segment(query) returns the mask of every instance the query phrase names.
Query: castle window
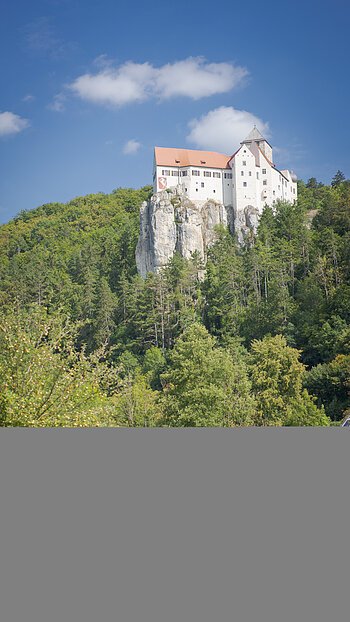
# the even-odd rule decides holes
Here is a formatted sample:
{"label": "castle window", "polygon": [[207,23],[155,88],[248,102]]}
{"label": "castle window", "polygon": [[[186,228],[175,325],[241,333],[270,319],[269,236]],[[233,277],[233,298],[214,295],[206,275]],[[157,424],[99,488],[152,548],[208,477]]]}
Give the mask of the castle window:
{"label": "castle window", "polygon": [[204,177],[211,177],[211,172],[209,171],[204,171],[203,173]]}
{"label": "castle window", "polygon": [[170,170],[166,169],[167,170],[162,170],[162,175],[165,176],[170,176],[171,172],[170,174]]}
{"label": "castle window", "polygon": [[250,170],[249,172],[249,176],[253,175],[252,174]]}
{"label": "castle window", "polygon": [[192,176],[200,176],[200,171],[198,170],[192,170]]}
{"label": "castle window", "polygon": [[186,170],[181,172],[182,176],[188,176],[188,171]]}
{"label": "castle window", "polygon": [[227,179],[232,179],[232,173],[224,173],[224,178]]}
{"label": "castle window", "polygon": [[217,178],[221,178],[221,173],[217,172],[213,172],[213,177]]}
{"label": "castle window", "polygon": [[243,161],[242,164],[244,166],[246,166],[246,161]]}
{"label": "castle window", "polygon": [[263,180],[263,185],[267,185],[267,180]]}
{"label": "castle window", "polygon": [[257,171],[256,176],[258,180],[259,178],[259,174]]}
{"label": "castle window", "polygon": [[213,193],[216,193],[215,189],[214,188]]}
{"label": "castle window", "polygon": [[241,176],[244,176],[244,171],[241,171]]}
{"label": "castle window", "polygon": [[266,174],[266,169],[262,169],[262,174]]}
{"label": "castle window", "polygon": [[247,182],[243,182],[243,186],[246,187],[247,186]]}
{"label": "castle window", "polygon": [[275,196],[275,191],[273,191],[273,195]]}
{"label": "castle window", "polygon": [[171,172],[172,176],[178,176],[179,175],[178,171],[175,170],[174,172],[174,170]]}
{"label": "castle window", "polygon": [[204,188],[204,182],[201,182],[201,187]]}

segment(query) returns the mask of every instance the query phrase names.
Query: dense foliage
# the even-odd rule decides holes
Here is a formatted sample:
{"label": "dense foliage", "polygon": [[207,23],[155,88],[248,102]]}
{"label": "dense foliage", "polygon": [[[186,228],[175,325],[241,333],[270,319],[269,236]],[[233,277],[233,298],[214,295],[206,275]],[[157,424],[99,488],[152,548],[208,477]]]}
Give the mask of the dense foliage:
{"label": "dense foliage", "polygon": [[328,425],[341,419],[350,407],[350,183],[339,170],[328,187],[311,178],[306,185],[300,181],[298,204],[280,203],[264,210],[257,233],[241,248],[225,228],[217,231],[217,242],[211,247],[203,280],[203,267],[197,255],[187,262],[176,254],[162,274],[150,274],[145,281],[136,274],[135,251],[139,227],[139,206],[151,192],[150,186],[139,190],[119,189],[109,195],[99,194],[78,198],[66,204],[49,204],[21,214],[0,229],[0,426],[261,426]]}

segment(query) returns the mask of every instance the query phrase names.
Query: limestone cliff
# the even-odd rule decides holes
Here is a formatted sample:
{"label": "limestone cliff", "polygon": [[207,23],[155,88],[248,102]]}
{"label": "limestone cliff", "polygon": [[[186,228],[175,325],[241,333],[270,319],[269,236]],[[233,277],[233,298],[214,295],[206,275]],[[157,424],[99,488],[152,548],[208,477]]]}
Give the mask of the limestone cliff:
{"label": "limestone cliff", "polygon": [[232,226],[232,208],[226,208],[213,200],[209,200],[203,204],[197,205],[190,201],[183,192],[181,186],[176,187],[153,195],[149,201],[143,203],[141,209],[140,234],[136,251],[137,268],[141,276],[145,277],[148,272],[154,272],[165,266],[177,250],[184,258],[190,258],[196,250],[204,262],[206,262],[207,250],[215,238],[214,227],[219,224]]}
{"label": "limestone cliff", "polygon": [[[140,215],[140,234],[136,251],[136,262],[139,273],[143,278],[150,272],[155,272],[165,266],[177,250],[184,258],[189,259],[196,250],[205,264],[208,248],[216,240],[215,225],[227,225],[233,234],[235,226],[232,206],[226,207],[212,200],[196,204],[188,199],[181,186],[170,189],[154,194],[149,201],[142,204]],[[247,231],[255,227],[257,216],[253,207],[245,213],[240,214],[236,219],[238,237],[242,239]]]}

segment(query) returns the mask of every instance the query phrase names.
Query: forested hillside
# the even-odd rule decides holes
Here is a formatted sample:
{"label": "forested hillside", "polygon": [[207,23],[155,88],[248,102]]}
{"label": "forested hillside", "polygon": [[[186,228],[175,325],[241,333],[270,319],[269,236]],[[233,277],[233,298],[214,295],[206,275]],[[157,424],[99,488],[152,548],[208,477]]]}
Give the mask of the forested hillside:
{"label": "forested hillside", "polygon": [[24,212],[0,229],[0,425],[7,426],[223,426],[327,425],[339,421],[350,407],[350,183],[339,171],[327,187],[312,179],[300,183],[298,204],[279,203],[274,210],[265,207],[256,236],[250,238],[243,249],[225,229],[218,231],[218,240],[210,251],[204,280],[199,278],[203,269],[197,256],[188,262],[176,255],[163,273],[143,280],[136,274],[135,251],[139,228],[139,206],[151,194],[150,186],[137,190],[124,189],[78,198],[66,204],[48,204],[28,212]]}

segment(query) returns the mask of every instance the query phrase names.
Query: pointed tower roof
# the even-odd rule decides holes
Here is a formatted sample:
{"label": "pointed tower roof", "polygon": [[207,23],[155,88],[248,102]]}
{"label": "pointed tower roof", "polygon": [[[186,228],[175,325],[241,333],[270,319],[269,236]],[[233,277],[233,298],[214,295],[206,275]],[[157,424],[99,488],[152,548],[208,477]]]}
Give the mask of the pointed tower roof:
{"label": "pointed tower roof", "polygon": [[255,141],[265,141],[269,144],[268,142],[257,128],[255,124],[254,127],[248,135],[245,140],[242,141],[241,144],[248,143]]}

